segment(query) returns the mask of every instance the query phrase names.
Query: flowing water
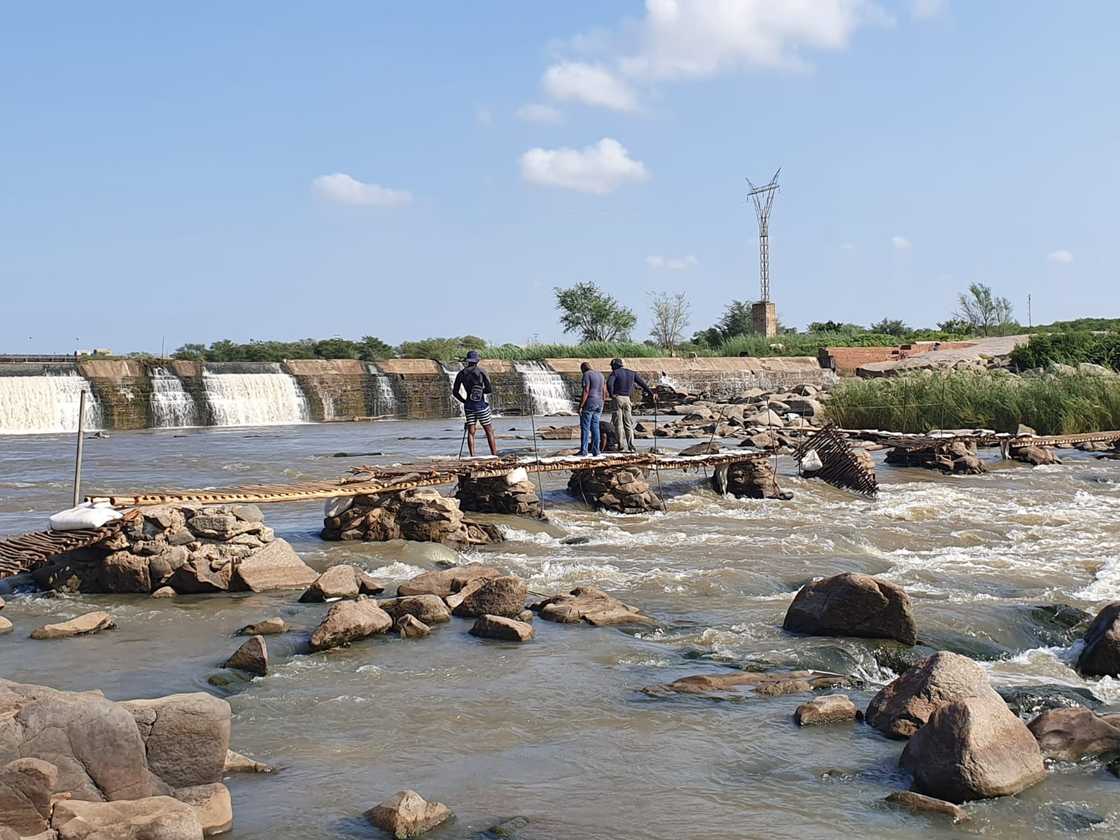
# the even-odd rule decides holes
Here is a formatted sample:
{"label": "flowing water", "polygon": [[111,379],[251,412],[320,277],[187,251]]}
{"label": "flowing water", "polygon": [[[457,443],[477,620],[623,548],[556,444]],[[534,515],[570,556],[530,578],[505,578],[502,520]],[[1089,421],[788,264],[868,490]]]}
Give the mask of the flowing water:
{"label": "flowing water", "polygon": [[[876,644],[862,640],[793,637],[779,628],[796,589],[811,578],[851,569],[883,576],[911,592],[921,640],[980,658],[998,687],[1056,684],[1087,692],[1115,711],[1120,685],[1111,679],[1084,680],[1070,668],[1078,643],[1037,618],[1034,605],[1064,603],[1091,611],[1120,596],[1120,463],[1071,452],[1060,467],[997,466],[985,477],[950,477],[881,466],[882,497],[870,502],[780,469],[792,502],[718,498],[696,478],[664,473],[668,512],[628,517],[590,513],[562,494],[563,475],[544,477],[550,525],[497,516],[510,540],[460,558],[504,565],[543,594],[588,584],[604,588],[659,619],[660,627],[639,632],[535,622],[537,638],[522,647],[474,639],[457,618],[421,641],[379,637],[330,654],[294,654],[327,607],[297,603],[297,593],[152,599],[139,596],[4,596],[16,631],[0,640],[0,675],[70,689],[100,688],[113,699],[212,689],[206,681],[239,642],[229,634],[251,620],[282,614],[299,632],[268,640],[274,672],[231,689],[234,748],[283,768],[275,776],[231,777],[236,819],[230,839],[307,840],[381,837],[360,818],[364,810],[406,786],[450,804],[458,819],[430,835],[435,840],[470,838],[503,817],[525,815],[522,840],[565,838],[900,838],[980,836],[1001,840],[1070,837],[1071,827],[1096,818],[1105,821],[1077,836],[1110,837],[1120,831],[1120,781],[1098,763],[1056,766],[1044,782],[1019,796],[971,805],[972,821],[961,826],[889,809],[881,799],[909,782],[896,766],[902,746],[861,725],[796,729],[790,714],[805,697],[652,699],[639,688],[729,667],[817,667],[861,678],[851,695],[862,708],[890,673],[871,655]],[[86,491],[277,482],[334,476],[369,457],[337,458],[336,453],[382,451],[385,463],[456,451],[461,433],[454,420],[124,433],[86,444]],[[0,534],[41,527],[47,514],[68,504],[71,436],[0,440]],[[266,519],[316,568],[350,561],[392,584],[433,566],[448,553],[431,545],[326,543],[319,541],[320,503],[265,506]],[[29,642],[29,629],[97,607],[113,611],[120,628],[111,633],[56,642]],[[525,431],[528,421],[506,418],[502,446],[524,447],[507,429]],[[586,537],[583,544],[562,544],[564,536]]]}
{"label": "flowing water", "polygon": [[[389,376],[378,371],[372,364],[366,367],[374,377],[376,386],[374,412],[375,416],[389,417],[398,415],[400,413],[395,393]],[[452,384],[455,379],[452,377]]]}
{"label": "flowing water", "polygon": [[0,376],[0,435],[52,433],[74,431],[78,428],[81,393],[85,392],[87,398],[84,428],[98,430],[101,426],[101,406],[92,393],[89,382],[77,374],[35,376]]}
{"label": "flowing water", "polygon": [[[441,362],[441,366],[448,380],[449,388],[453,388],[460,368],[451,367]],[[451,403],[458,416],[465,416],[465,409],[463,403],[456,399],[452,399]]]}
{"label": "flowing water", "polygon": [[532,411],[537,415],[558,415],[573,414],[575,409],[564,382],[560,375],[548,369],[541,362],[517,362],[513,365],[524,381],[525,391],[530,400]]}
{"label": "flowing water", "polygon": [[166,369],[157,367],[151,370],[151,403],[153,419],[157,428],[169,428],[186,427],[199,425],[198,409],[193,397],[185,390],[179,377]]}
{"label": "flowing water", "polygon": [[307,422],[311,419],[308,401],[294,377],[284,373],[213,373],[205,371],[202,378],[206,399],[211,411],[213,426],[253,426],[282,425]]}

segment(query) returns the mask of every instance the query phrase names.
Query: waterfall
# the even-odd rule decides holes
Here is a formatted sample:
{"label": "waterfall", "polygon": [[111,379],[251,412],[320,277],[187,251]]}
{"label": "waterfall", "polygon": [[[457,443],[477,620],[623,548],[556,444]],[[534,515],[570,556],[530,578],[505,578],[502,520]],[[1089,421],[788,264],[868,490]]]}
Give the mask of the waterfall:
{"label": "waterfall", "polygon": [[[448,380],[449,391],[453,386],[459,371],[459,368],[454,369],[450,368],[445,364],[440,363]],[[455,413],[453,416],[463,416],[465,412],[463,404],[459,400],[449,396],[449,400]]]}
{"label": "waterfall", "polygon": [[310,411],[307,399],[292,376],[281,372],[263,373],[213,373],[204,369],[202,379],[214,426],[229,426],[283,425],[310,422]]}
{"label": "waterfall", "polygon": [[527,393],[531,401],[533,414],[542,415],[575,414],[574,406],[562,378],[539,362],[518,362],[513,365],[521,376]]}
{"label": "waterfall", "polygon": [[173,428],[199,425],[198,411],[193,397],[185,390],[179,377],[162,367],[156,367],[151,370],[151,405],[155,428]]}
{"label": "waterfall", "polygon": [[80,395],[83,391],[87,394],[84,428],[94,430],[102,427],[101,406],[93,394],[88,381],[76,374],[68,375],[0,376],[0,434],[29,434],[74,432],[78,427]]}
{"label": "waterfall", "polygon": [[376,416],[394,416],[398,414],[397,400],[389,376],[381,373],[373,373],[376,386],[374,412]]}

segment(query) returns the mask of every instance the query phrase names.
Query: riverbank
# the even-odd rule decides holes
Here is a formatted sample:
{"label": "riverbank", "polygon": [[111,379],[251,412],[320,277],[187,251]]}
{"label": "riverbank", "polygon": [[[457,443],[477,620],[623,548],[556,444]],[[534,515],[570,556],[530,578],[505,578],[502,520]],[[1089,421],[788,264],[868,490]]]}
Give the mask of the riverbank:
{"label": "riverbank", "polygon": [[[960,827],[885,807],[882,798],[909,783],[897,764],[900,747],[866,726],[798,730],[791,718],[800,697],[748,697],[726,702],[698,696],[651,698],[640,689],[695,674],[798,667],[838,672],[864,681],[848,693],[862,710],[890,676],[866,640],[790,636],[780,628],[793,595],[808,579],[852,570],[878,575],[909,591],[922,641],[975,656],[998,688],[1056,684],[1115,710],[1115,683],[1074,672],[1076,639],[1035,617],[1037,604],[1061,602],[1090,612],[1120,595],[1120,535],[1113,516],[1120,492],[1116,463],[1069,451],[1065,464],[1034,469],[995,461],[987,476],[948,477],[922,471],[880,466],[881,499],[863,501],[816,481],[799,479],[788,459],[779,459],[780,482],[795,492],[792,501],[738,501],[713,495],[696,477],[666,482],[667,512],[624,517],[593,513],[566,495],[563,477],[543,477],[548,523],[488,516],[506,530],[506,542],[458,555],[512,571],[542,595],[588,584],[608,591],[660,622],[655,630],[574,627],[536,621],[534,641],[513,647],[471,637],[469,621],[454,620],[418,641],[379,637],[330,654],[296,656],[284,646],[307,637],[331,605],[298,603],[298,591],[152,599],[142,596],[7,597],[3,612],[21,631],[100,608],[112,613],[117,630],[83,638],[39,643],[16,631],[0,642],[0,672],[10,679],[76,690],[102,688],[113,700],[199,690],[222,693],[233,707],[233,749],[279,767],[275,775],[228,779],[236,809],[231,839],[377,838],[361,811],[408,786],[453,808],[457,819],[432,838],[473,837],[504,817],[527,816],[521,840],[575,836],[629,839],[725,835],[833,838],[840,832],[902,840],[959,835]],[[451,420],[123,433],[86,445],[88,491],[158,485],[210,486],[319,478],[364,461],[406,462],[457,450],[461,427]],[[998,840],[1064,836],[1078,820],[1116,829],[1115,779],[1101,762],[1058,773],[1019,796],[970,806],[970,830]],[[316,570],[351,562],[391,587],[449,559],[446,550],[413,544],[323,543],[321,503],[265,508],[267,523]],[[68,504],[69,437],[5,439],[6,473],[0,483],[0,529],[11,532],[41,527],[45,515]],[[274,614],[283,617],[295,631],[269,640],[271,674],[247,683],[218,666],[241,642],[231,635],[245,624]],[[528,418],[506,418],[497,427],[511,438],[528,433]],[[214,675],[232,675],[224,690],[208,684]]]}

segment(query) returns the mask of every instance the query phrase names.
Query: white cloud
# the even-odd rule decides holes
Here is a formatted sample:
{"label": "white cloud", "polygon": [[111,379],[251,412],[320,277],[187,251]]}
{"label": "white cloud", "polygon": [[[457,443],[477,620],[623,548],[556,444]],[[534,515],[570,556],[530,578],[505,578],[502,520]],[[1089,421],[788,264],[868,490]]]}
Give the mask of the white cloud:
{"label": "white cloud", "polygon": [[944,12],[947,6],[947,0],[911,0],[911,15],[916,19],[924,20],[933,18],[938,16]]}
{"label": "white cloud", "polygon": [[1061,264],[1071,264],[1074,260],[1074,255],[1068,250],[1064,249],[1061,249],[1050,252],[1047,256],[1047,260],[1052,263]]}
{"label": "white cloud", "polygon": [[671,257],[652,255],[646,257],[646,262],[648,267],[654,270],[681,271],[687,270],[698,265],[700,261],[693,255],[688,255],[680,257]]}
{"label": "white cloud", "polygon": [[630,86],[623,80],[601,65],[578,62],[564,62],[548,67],[542,79],[542,84],[546,92],[554,98],[563,101],[571,101],[621,111],[637,111],[637,98]]}
{"label": "white cloud", "polygon": [[410,203],[413,195],[408,191],[393,189],[376,184],[362,182],[345,173],[335,173],[317,177],[312,182],[312,189],[315,194],[326,200],[342,204],[366,206],[396,207]]}
{"label": "white cloud", "polygon": [[607,194],[626,182],[643,182],[650,177],[644,164],[631,158],[625,147],[612,138],[603,138],[597,143],[581,149],[565,148],[552,149],[534,148],[525,152],[520,159],[521,176],[530,183],[596,194]]}
{"label": "white cloud", "polygon": [[527,103],[516,110],[516,116],[523,121],[536,123],[551,124],[558,124],[563,122],[563,113],[551,106],[537,103]]}
{"label": "white cloud", "polygon": [[908,238],[899,235],[891,237],[891,241],[894,248],[898,250],[906,250],[911,248],[912,244]]}

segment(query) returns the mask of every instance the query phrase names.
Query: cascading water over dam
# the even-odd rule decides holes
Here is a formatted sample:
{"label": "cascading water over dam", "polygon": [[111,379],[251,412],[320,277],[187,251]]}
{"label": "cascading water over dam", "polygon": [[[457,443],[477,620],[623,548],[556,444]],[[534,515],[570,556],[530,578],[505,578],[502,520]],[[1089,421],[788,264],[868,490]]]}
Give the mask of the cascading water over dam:
{"label": "cascading water over dam", "polygon": [[521,375],[526,393],[530,400],[533,413],[541,415],[575,414],[575,409],[564,382],[560,375],[548,369],[541,362],[516,362],[513,367]]}
{"label": "cascading water over dam", "polygon": [[367,365],[367,369],[375,384],[373,409],[375,416],[395,416],[399,414],[397,398],[392,387],[392,382],[389,376],[379,371],[372,365]]}
{"label": "cascading water over dam", "polygon": [[153,420],[157,428],[173,428],[199,425],[199,412],[193,396],[185,390],[179,377],[161,366],[151,370],[151,404]]}
{"label": "cascading water over dam", "polygon": [[280,372],[278,364],[275,372],[253,373],[219,373],[203,370],[202,381],[213,424],[217,426],[243,426],[292,424],[311,422],[309,402],[293,376]]}
{"label": "cascading water over dam", "polygon": [[0,376],[0,434],[33,434],[73,432],[77,430],[81,392],[85,392],[87,396],[84,428],[92,430],[100,429],[102,424],[101,406],[92,393],[89,382],[77,374],[63,375],[21,376]]}

